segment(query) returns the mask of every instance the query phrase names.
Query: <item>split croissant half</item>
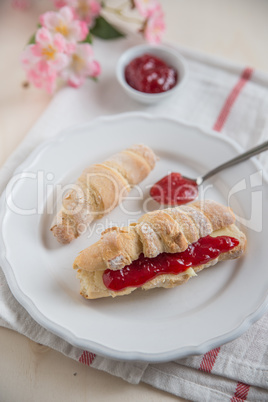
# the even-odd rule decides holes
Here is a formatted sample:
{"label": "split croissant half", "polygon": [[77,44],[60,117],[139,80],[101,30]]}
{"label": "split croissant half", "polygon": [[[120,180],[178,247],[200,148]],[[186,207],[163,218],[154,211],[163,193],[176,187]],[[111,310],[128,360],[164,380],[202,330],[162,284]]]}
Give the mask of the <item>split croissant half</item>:
{"label": "split croissant half", "polygon": [[62,203],[61,209],[54,219],[51,230],[61,244],[69,243],[81,234],[85,232],[89,225],[94,219],[98,219],[115,208],[127,194],[133,186],[138,184],[147,177],[155,165],[156,157],[153,151],[145,145],[139,144],[131,147],[123,151],[112,156],[104,162],[99,164],[95,164],[85,169],[73,187],[65,196]]}
{"label": "split croissant half", "polygon": [[239,244],[229,251],[221,254],[216,258],[205,264],[193,267],[179,274],[160,274],[140,287],[146,290],[158,287],[172,288],[185,282],[197,272],[222,260],[238,258],[243,254],[246,246],[246,236],[234,225],[235,217],[231,209],[215,202],[210,200],[202,201],[198,201],[183,206],[150,212],[142,216],[136,223],[124,228],[113,227],[103,232],[100,240],[81,252],[74,262],[74,269],[77,269],[77,276],[80,280],[80,292],[86,299],[93,299],[101,297],[123,295],[131,293],[137,287],[128,287],[120,291],[114,291],[107,288],[104,284],[102,277],[105,269],[119,270],[130,264],[139,257],[142,252],[145,257],[153,258],[163,252],[170,253],[177,253],[185,251],[189,245],[208,235],[213,237],[220,236],[230,236],[239,240]]}

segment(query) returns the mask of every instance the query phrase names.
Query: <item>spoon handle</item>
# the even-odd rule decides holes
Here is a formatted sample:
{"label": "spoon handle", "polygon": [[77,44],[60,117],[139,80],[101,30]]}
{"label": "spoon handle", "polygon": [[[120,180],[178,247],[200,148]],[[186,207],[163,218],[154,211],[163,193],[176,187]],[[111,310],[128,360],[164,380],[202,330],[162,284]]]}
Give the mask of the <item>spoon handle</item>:
{"label": "spoon handle", "polygon": [[265,142],[251,149],[232,159],[225,163],[224,163],[210,171],[203,176],[198,178],[198,184],[200,184],[205,180],[219,172],[226,168],[227,168],[243,161],[248,159],[253,156],[258,154],[268,149],[268,141]]}

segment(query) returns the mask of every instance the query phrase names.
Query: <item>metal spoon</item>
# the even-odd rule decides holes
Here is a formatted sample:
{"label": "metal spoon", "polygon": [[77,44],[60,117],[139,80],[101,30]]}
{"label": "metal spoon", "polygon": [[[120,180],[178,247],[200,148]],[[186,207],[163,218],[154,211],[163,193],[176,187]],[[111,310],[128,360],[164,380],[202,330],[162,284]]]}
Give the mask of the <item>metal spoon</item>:
{"label": "metal spoon", "polygon": [[199,186],[207,179],[219,172],[229,167],[237,164],[243,161],[248,159],[253,156],[258,154],[266,150],[268,150],[268,141],[265,142],[230,160],[224,163],[213,169],[204,175],[198,177],[194,179],[184,176],[183,177],[194,182]]}

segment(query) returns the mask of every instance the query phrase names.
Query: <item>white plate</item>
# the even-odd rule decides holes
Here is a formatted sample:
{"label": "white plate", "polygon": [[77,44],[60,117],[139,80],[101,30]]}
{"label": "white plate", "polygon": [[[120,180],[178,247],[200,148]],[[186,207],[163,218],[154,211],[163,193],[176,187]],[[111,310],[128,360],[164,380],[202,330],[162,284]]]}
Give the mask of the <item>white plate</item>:
{"label": "white plate", "polygon": [[[225,262],[204,271],[184,285],[173,289],[156,289],[146,292],[137,290],[129,296],[88,301],[79,296],[79,284],[71,265],[79,251],[97,240],[104,224],[127,224],[130,217],[133,221],[143,213],[144,200],[148,200],[149,186],[170,171],[177,171],[194,176],[198,175],[238,154],[242,150],[234,142],[212,132],[205,132],[196,127],[174,120],[133,113],[97,119],[86,125],[67,131],[53,140],[43,144],[20,166],[2,198],[0,231],[1,263],[11,289],[17,299],[40,324],[78,347],[103,355],[124,360],[165,361],[205,352],[240,335],[263,314],[267,307],[268,272],[267,231],[267,183],[261,174],[261,166],[253,159],[225,171],[206,184],[205,197],[229,204],[234,210],[248,238],[247,256],[239,260]],[[161,158],[155,169],[142,184],[144,199],[138,199],[138,193],[133,189],[132,198],[124,201],[125,212],[119,207],[100,221],[93,223],[90,236],[84,235],[69,245],[62,246],[57,243],[49,230],[53,215],[46,212],[51,206],[55,197],[57,185],[68,184],[76,178],[85,166],[102,161],[110,155],[133,144],[141,142],[151,146]],[[156,204],[148,201],[148,208],[155,208]]]}

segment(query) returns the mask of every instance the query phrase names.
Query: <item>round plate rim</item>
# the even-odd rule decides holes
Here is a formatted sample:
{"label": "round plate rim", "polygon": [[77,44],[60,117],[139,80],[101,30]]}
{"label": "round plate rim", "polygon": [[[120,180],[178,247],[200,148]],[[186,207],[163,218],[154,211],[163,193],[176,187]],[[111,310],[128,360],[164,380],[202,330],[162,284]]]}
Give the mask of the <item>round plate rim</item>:
{"label": "round plate rim", "polygon": [[[59,324],[53,322],[41,312],[37,308],[31,299],[21,291],[15,277],[12,267],[6,257],[5,252],[6,248],[1,225],[0,236],[0,261],[9,287],[17,301],[22,305],[36,322],[48,330],[74,346],[97,354],[117,360],[150,362],[155,363],[165,362],[186,357],[192,355],[197,355],[204,354],[210,350],[220,346],[237,338],[249,329],[251,325],[259,319],[268,309],[268,293],[257,309],[253,313],[249,315],[233,330],[220,336],[196,346],[180,347],[169,352],[151,353],[146,353],[137,351],[131,352],[122,352],[102,345],[90,340],[78,338]],[[219,136],[219,134],[211,129],[207,129],[180,119],[162,116],[155,116],[149,113],[133,112],[129,112],[113,115],[101,116],[83,124],[73,125],[67,129],[62,130],[59,134],[54,137],[43,142],[35,148],[21,164],[17,167],[12,176],[23,172],[24,168],[34,161],[37,155],[53,143],[61,141],[68,136],[72,135],[73,131],[100,124],[104,122],[132,118],[151,119],[159,119],[168,121],[200,131],[203,135],[208,135],[230,144],[236,152],[242,152],[243,148],[235,141],[228,137]],[[2,224],[6,211],[6,206],[5,202],[6,190],[4,190],[0,200],[0,221]],[[259,169],[264,169],[255,157],[250,160]],[[268,185],[268,177],[264,170],[263,179]]]}

